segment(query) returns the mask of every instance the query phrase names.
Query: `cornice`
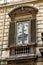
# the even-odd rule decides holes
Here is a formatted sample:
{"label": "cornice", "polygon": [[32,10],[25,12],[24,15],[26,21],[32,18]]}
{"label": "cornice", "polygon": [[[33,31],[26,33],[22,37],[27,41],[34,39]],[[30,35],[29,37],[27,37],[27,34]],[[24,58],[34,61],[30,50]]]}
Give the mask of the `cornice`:
{"label": "cornice", "polygon": [[13,6],[14,4],[14,6],[27,3],[31,3],[29,4],[36,2],[38,0],[27,1],[29,0],[25,1],[17,2],[12,2],[8,3],[0,4],[0,9],[2,7],[6,7]]}

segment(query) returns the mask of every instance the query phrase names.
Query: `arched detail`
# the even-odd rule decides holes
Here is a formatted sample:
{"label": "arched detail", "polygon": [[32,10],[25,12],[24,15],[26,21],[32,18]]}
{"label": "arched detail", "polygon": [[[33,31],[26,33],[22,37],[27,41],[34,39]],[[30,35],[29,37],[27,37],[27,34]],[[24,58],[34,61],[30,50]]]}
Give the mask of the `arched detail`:
{"label": "arched detail", "polygon": [[29,13],[32,14],[34,13],[36,15],[38,11],[38,9],[32,6],[27,6],[29,5],[25,6],[27,5],[21,5],[23,6],[19,6],[11,10],[9,13],[10,18],[13,19],[11,18],[18,16],[16,15],[27,14]]}

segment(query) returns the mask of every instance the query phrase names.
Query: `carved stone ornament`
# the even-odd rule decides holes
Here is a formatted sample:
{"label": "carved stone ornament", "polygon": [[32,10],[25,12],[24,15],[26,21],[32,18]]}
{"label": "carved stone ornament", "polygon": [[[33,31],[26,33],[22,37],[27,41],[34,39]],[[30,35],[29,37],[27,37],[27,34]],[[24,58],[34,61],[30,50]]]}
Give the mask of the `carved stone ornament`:
{"label": "carved stone ornament", "polygon": [[38,11],[38,9],[34,7],[30,6],[26,5],[28,6],[22,5],[20,6],[19,6],[13,9],[13,10],[8,13],[11,19],[14,17],[25,14],[29,14],[30,13],[32,15],[36,15]]}

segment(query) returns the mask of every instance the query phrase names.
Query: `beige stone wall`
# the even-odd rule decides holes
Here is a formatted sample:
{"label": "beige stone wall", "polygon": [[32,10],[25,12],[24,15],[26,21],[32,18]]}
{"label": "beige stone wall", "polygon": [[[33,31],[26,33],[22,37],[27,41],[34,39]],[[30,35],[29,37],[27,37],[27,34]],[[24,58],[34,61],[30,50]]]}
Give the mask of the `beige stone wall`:
{"label": "beige stone wall", "polygon": [[[10,7],[8,6],[7,8],[6,6],[3,7],[4,6],[0,7],[0,59],[4,59],[9,56],[9,49],[7,49],[8,48],[8,37],[9,37],[9,24],[11,22],[11,19],[10,18],[9,15],[8,15],[9,11],[11,11],[14,6],[10,6]],[[7,50],[6,49],[7,49]]]}
{"label": "beige stone wall", "polygon": [[43,47],[42,47],[43,43],[41,39],[42,35],[41,37],[41,33],[43,32],[43,1],[42,3],[38,2],[40,3],[36,3],[35,6],[36,7],[38,8],[38,13],[36,19],[37,17],[36,27],[37,33],[36,31],[37,43],[37,47],[36,51],[38,52],[36,52],[39,56],[40,54],[39,48],[40,49],[41,48],[43,48]]}
{"label": "beige stone wall", "polygon": [[[7,54],[8,57],[9,53],[9,50],[6,51],[6,49],[8,46],[8,42],[9,30],[9,24],[11,20],[10,19],[8,15],[8,14],[10,11],[11,10],[15,7],[19,5],[17,4],[18,5],[6,6],[7,7],[3,6],[5,7],[0,7],[0,58],[3,57],[6,57]],[[36,19],[37,17],[36,27],[37,32],[36,30],[37,43],[38,45],[36,49],[36,53],[39,55],[40,55],[39,48],[43,47],[42,46],[41,34],[43,31],[43,1],[42,3],[38,2],[40,3],[37,3],[33,4],[35,3],[31,4],[30,2],[31,5],[37,8],[38,8],[38,13]],[[37,64],[43,65],[41,63],[36,64],[39,65]],[[28,5],[29,5],[29,4],[28,3]],[[5,56],[4,56],[4,55],[5,55]]]}
{"label": "beige stone wall", "polygon": [[[9,19],[10,21],[8,14],[6,10],[6,8],[0,8],[0,55],[1,57],[0,58],[3,57],[6,57],[6,54],[9,55],[7,54],[8,50],[7,49],[7,53],[6,50],[6,49],[8,45],[8,38],[9,26]],[[4,55],[5,55],[5,56],[4,56]]]}
{"label": "beige stone wall", "polygon": [[37,62],[37,65],[43,65],[43,62]]}

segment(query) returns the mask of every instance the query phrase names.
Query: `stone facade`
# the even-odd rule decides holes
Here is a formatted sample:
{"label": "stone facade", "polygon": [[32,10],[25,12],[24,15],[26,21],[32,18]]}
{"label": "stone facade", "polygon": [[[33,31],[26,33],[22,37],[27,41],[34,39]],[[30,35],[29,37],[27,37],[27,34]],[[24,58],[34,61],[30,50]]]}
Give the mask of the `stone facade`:
{"label": "stone facade", "polygon": [[[28,5],[34,7],[38,9],[38,12],[36,18],[37,19],[36,24],[36,42],[37,44],[36,51],[37,57],[38,55],[38,60],[37,58],[35,62],[37,62],[35,64],[38,65],[43,65],[43,59],[41,58],[39,58],[41,55],[40,51],[38,50],[41,48],[43,48],[42,45],[43,47],[43,43],[41,37],[42,39],[41,33],[43,33],[43,1],[35,1],[27,2],[23,1],[25,2],[13,3],[14,2],[5,4],[0,5],[0,64],[7,64],[6,60],[7,59],[5,58],[10,56],[10,51],[8,47],[8,43],[9,31],[9,27],[11,20],[8,14],[10,11],[19,6],[24,5]],[[10,63],[8,64],[14,63],[14,61],[10,61],[12,62],[8,62]],[[17,64],[16,63],[15,61],[15,65]],[[21,62],[17,63],[18,64]],[[14,64],[11,64],[13,65],[14,65]],[[29,65],[31,65],[30,63]],[[31,60],[30,59],[30,61],[31,61]],[[28,61],[27,60],[27,62],[28,62]],[[23,64],[24,64],[24,63],[23,62]],[[22,65],[22,64],[21,63],[21,65]],[[28,65],[28,64],[27,63],[27,65]],[[34,64],[33,64],[33,65],[34,65]]]}

